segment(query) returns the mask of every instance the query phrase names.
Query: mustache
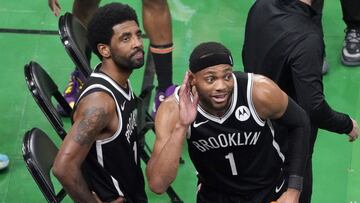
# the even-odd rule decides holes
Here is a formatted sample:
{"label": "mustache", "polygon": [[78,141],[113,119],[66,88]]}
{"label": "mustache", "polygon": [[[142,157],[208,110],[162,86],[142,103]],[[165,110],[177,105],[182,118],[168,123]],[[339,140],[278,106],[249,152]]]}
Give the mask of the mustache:
{"label": "mustache", "polygon": [[140,48],[136,48],[136,50],[132,51],[134,52],[130,54],[130,57],[132,57],[138,53],[139,52],[141,52],[144,56],[144,50]]}

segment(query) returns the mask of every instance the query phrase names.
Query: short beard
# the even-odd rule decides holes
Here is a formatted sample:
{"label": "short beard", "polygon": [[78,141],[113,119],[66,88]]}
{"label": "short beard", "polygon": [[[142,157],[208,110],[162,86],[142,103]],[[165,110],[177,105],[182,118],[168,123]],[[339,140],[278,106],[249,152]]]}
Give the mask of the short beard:
{"label": "short beard", "polygon": [[141,68],[144,64],[144,58],[141,60],[132,60],[132,57],[139,51],[140,51],[144,53],[144,51],[140,49],[131,54],[129,58],[121,57],[117,55],[113,52],[110,49],[112,58],[113,61],[119,69],[127,70],[128,71],[132,71],[132,70]]}

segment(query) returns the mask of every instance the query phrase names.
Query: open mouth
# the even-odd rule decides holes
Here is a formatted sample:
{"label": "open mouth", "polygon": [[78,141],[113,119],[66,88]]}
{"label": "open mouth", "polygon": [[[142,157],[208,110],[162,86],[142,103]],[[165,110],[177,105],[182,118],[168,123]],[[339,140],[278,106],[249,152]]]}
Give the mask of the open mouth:
{"label": "open mouth", "polygon": [[133,56],[133,58],[138,59],[140,59],[144,57],[144,55],[142,51],[140,51],[136,52]]}
{"label": "open mouth", "polygon": [[132,54],[131,57],[135,59],[140,59],[144,58],[144,51],[139,49],[139,50]]}
{"label": "open mouth", "polygon": [[215,95],[212,95],[212,100],[216,102],[217,103],[222,103],[226,101],[227,101],[228,95],[229,94],[219,94]]}

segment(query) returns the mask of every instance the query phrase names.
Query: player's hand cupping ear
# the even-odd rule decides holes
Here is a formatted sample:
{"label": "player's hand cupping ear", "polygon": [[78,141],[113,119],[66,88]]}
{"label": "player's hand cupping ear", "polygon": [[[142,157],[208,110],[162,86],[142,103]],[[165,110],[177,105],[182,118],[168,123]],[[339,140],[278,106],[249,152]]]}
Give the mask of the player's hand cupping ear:
{"label": "player's hand cupping ear", "polygon": [[189,78],[190,73],[188,71],[185,75],[184,79],[179,92],[179,110],[180,108],[179,114],[179,118],[180,124],[188,126],[189,125],[195,120],[197,113],[197,105],[199,101],[199,99],[198,95],[196,91],[191,91],[192,89],[190,85]]}

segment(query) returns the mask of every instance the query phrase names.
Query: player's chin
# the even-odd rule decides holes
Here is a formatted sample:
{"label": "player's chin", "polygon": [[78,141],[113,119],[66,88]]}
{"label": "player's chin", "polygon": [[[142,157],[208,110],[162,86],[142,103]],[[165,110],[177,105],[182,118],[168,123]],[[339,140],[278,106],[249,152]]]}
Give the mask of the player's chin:
{"label": "player's chin", "polygon": [[133,68],[131,69],[137,69],[141,68],[144,64],[144,59],[139,59],[137,60],[132,60],[132,66]]}
{"label": "player's chin", "polygon": [[222,102],[216,102],[212,101],[212,105],[215,111],[216,110],[223,110],[227,107],[228,101],[229,100],[226,100]]}

